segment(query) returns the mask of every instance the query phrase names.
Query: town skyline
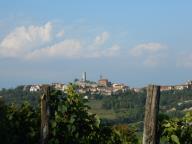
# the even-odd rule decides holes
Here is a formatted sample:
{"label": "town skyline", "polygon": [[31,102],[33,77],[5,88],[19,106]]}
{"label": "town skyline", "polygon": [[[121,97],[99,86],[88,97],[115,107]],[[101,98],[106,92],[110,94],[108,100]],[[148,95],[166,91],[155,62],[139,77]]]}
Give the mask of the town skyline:
{"label": "town skyline", "polygon": [[[72,81],[56,81],[44,82],[28,83],[24,83],[20,84],[10,87],[0,87],[0,89],[5,88],[15,88],[21,86],[38,86],[39,88],[37,89],[40,89],[39,85],[40,86],[47,85],[67,85],[72,84],[83,85],[90,84],[97,85],[112,86],[113,84],[116,85],[120,85],[124,87],[125,86],[130,89],[141,89],[147,87],[149,85],[158,85],[160,86],[162,90],[172,90],[176,88],[178,90],[182,90],[186,88],[192,88],[191,86],[192,84],[192,80],[186,80],[182,82],[173,84],[174,83],[170,84],[161,83],[163,84],[151,83],[146,84],[148,85],[138,86],[134,86],[129,83],[126,83],[119,80],[120,81],[113,81],[110,79],[105,75],[105,76],[101,74],[97,77],[99,78],[95,80],[89,79],[88,75],[87,77],[87,72],[82,72],[80,76],[79,74],[79,77],[74,77]],[[101,83],[105,82],[104,83],[104,84]]]}
{"label": "town skyline", "polygon": [[[150,85],[143,87],[131,87],[130,85],[123,83],[112,82],[108,79],[101,76],[100,75],[100,79],[97,81],[91,81],[87,79],[86,72],[83,72],[82,75],[81,79],[75,78],[73,82],[70,82],[66,84],[57,82],[56,83],[46,84],[39,84],[23,85],[17,86],[16,89],[18,88],[28,92],[37,92],[42,90],[44,86],[48,86],[56,90],[58,90],[62,92],[67,93],[68,88],[71,84],[73,85],[76,92],[85,96],[84,98],[89,99],[92,97],[99,96],[97,95],[108,96],[124,94],[130,91],[136,93],[144,92]],[[175,91],[191,90],[192,88],[192,80],[191,80],[186,81],[186,82],[175,85],[159,85],[160,89],[161,92],[166,91]]]}
{"label": "town skyline", "polygon": [[192,29],[191,9],[192,1],[186,1],[182,2],[178,0],[163,1],[155,2],[151,0],[143,1],[128,1],[124,0],[120,1],[111,0],[110,2],[100,0],[92,2],[87,0],[77,1],[65,1],[37,0],[29,1],[17,0],[13,1],[8,0],[0,2],[0,88],[9,88],[27,84],[43,83],[62,82],[66,83],[72,81],[76,78],[80,77],[82,72],[86,71],[88,80],[97,81],[101,74],[112,82],[124,83],[134,87],[142,87],[152,83],[159,85],[176,85],[191,79],[192,61],[192,45],[191,41]]}

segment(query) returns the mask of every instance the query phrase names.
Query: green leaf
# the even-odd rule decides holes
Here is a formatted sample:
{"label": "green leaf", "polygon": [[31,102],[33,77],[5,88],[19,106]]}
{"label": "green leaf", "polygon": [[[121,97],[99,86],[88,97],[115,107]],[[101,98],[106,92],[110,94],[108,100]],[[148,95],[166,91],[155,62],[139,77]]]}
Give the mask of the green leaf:
{"label": "green leaf", "polygon": [[12,115],[8,115],[8,119],[11,120],[13,119],[13,115],[11,114]]}
{"label": "green leaf", "polygon": [[54,121],[51,122],[51,127],[54,128],[56,127],[57,123]]}
{"label": "green leaf", "polygon": [[64,105],[60,105],[58,108],[59,111],[63,113],[67,111],[67,107]]}
{"label": "green leaf", "polygon": [[53,129],[52,132],[53,136],[56,136],[56,129]]}
{"label": "green leaf", "polygon": [[176,144],[180,144],[179,139],[176,135],[171,135],[171,140],[175,142]]}
{"label": "green leaf", "polygon": [[172,125],[169,123],[167,123],[162,126],[166,127],[170,127]]}
{"label": "green leaf", "polygon": [[71,124],[74,123],[75,119],[73,115],[70,119],[70,121],[69,121]]}

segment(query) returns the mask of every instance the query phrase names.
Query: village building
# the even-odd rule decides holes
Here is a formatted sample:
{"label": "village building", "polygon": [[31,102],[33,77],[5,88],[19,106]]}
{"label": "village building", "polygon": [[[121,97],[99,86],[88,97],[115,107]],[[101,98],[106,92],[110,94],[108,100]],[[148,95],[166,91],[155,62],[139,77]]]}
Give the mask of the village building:
{"label": "village building", "polygon": [[174,86],[160,86],[160,91],[165,91],[174,90]]}
{"label": "village building", "polygon": [[67,85],[60,83],[52,83],[53,88],[56,90],[65,91],[67,89]]}
{"label": "village building", "polygon": [[99,85],[102,86],[108,87],[110,84],[108,80],[109,79],[100,79],[98,82]]}
{"label": "village building", "polygon": [[119,91],[124,92],[128,91],[129,87],[123,84],[113,84],[112,86],[113,88],[114,93],[115,92]]}
{"label": "village building", "polygon": [[29,90],[31,92],[35,92],[40,91],[41,87],[40,85],[32,85]]}

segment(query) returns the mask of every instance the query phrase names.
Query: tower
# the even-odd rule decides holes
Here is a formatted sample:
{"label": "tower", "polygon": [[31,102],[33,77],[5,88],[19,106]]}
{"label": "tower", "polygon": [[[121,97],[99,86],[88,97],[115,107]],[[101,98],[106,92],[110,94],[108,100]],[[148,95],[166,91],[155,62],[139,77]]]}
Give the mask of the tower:
{"label": "tower", "polygon": [[82,77],[82,79],[85,83],[86,81],[86,72],[83,72]]}
{"label": "tower", "polygon": [[102,73],[100,76],[100,80],[104,79],[103,78]]}

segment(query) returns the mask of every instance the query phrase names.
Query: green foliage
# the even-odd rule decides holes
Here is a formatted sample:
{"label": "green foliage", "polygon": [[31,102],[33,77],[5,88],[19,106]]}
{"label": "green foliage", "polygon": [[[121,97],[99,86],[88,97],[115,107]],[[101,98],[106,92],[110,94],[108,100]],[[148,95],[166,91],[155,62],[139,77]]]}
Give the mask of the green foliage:
{"label": "green foliage", "polygon": [[[129,123],[143,121],[144,115],[144,110],[146,98],[146,91],[144,88],[143,91],[136,93],[135,92],[130,90],[127,92],[123,94],[109,96],[107,97],[103,97],[103,107],[101,108],[108,110],[112,110],[116,113],[113,114],[118,118],[116,120],[112,120],[111,123]],[[164,113],[170,117],[172,118],[176,117],[180,118],[184,116],[186,110],[192,107],[192,90],[190,89],[187,89],[183,90],[177,90],[167,91],[161,92],[160,105],[160,112]],[[106,120],[107,119],[103,120],[108,123],[110,123],[110,119]]]}
{"label": "green foliage", "polygon": [[67,97],[58,97],[58,94],[53,94],[52,92],[51,98],[52,98],[51,102],[53,102],[51,105],[51,111],[55,111],[55,112],[51,117],[51,124],[50,143],[104,143],[102,144],[109,143],[122,143],[120,135],[115,131],[108,127],[103,127],[100,125],[100,121],[98,117],[94,114],[90,114],[88,111],[89,107],[85,105],[83,100],[80,95],[76,94],[72,86],[69,86],[67,93]]}
{"label": "green foliage", "polygon": [[140,93],[136,93],[132,91],[129,91],[123,94],[117,95],[113,95],[106,98],[103,105],[104,108],[112,109],[116,109],[125,108],[131,109],[135,108],[139,106],[143,106],[145,103],[146,93],[144,92]]}
{"label": "green foliage", "polygon": [[180,119],[169,119],[162,121],[161,126],[160,128],[162,132],[161,131],[161,136],[163,140],[164,141],[165,141],[176,144],[192,144],[192,112],[190,112],[186,114],[184,118]]}
{"label": "green foliage", "polygon": [[21,104],[24,102],[22,101],[30,101],[30,103],[34,106],[38,106],[39,98],[41,93],[39,92],[31,92],[28,90],[23,90],[24,88],[23,86],[19,86],[13,89],[4,89],[4,87],[1,91],[0,89],[0,96],[3,96],[4,98],[4,100],[6,104],[10,104],[14,102],[14,103]]}
{"label": "green foliage", "polygon": [[[48,143],[53,144],[66,144],[70,143],[77,144],[83,144],[85,143],[90,144],[94,143],[107,144],[116,144],[137,142],[137,138],[135,136],[135,132],[129,129],[125,131],[119,131],[119,128],[113,128],[106,126],[102,126],[100,123],[100,119],[94,114],[89,113],[89,106],[85,105],[84,101],[80,95],[75,92],[73,86],[69,86],[69,88],[66,95],[58,91],[52,91],[50,97],[49,105],[50,109],[49,130],[49,139]],[[25,102],[22,104],[17,105],[13,103],[8,105],[0,104],[0,137],[1,143],[12,144],[21,144],[19,143],[30,144],[39,143],[40,137],[40,112],[38,107],[33,107],[29,102]]]}
{"label": "green foliage", "polygon": [[169,116],[174,117],[174,116],[176,117],[180,117],[184,116],[180,113],[182,112],[178,113],[178,112],[183,110],[187,108],[188,108],[192,107],[192,90],[190,89],[187,89],[183,90],[173,90],[161,92],[160,105],[160,107],[161,111],[166,112],[166,111],[172,109],[170,108],[175,108],[177,112],[176,113],[172,112],[174,113],[167,113]]}
{"label": "green foliage", "polygon": [[123,94],[117,95],[115,95],[109,96],[104,98],[103,104],[103,108],[106,109],[110,109],[115,111],[117,116],[119,117],[119,120],[116,120],[122,123],[122,122],[126,123],[142,121],[144,117],[144,108],[146,96],[146,91],[140,92],[141,93],[136,93],[133,91],[129,91]]}
{"label": "green foliage", "polygon": [[24,102],[23,104],[19,106],[15,104],[11,104],[7,106],[2,107],[0,110],[1,117],[0,118],[0,137],[1,143],[11,144],[26,143],[31,144],[38,143],[40,137],[38,136],[40,135],[39,131],[39,127],[36,126],[40,125],[40,117],[39,112],[38,110],[33,108],[28,102]]}
{"label": "green foliage", "polygon": [[117,125],[113,126],[113,129],[119,133],[120,133],[122,141],[124,144],[134,144],[132,143],[136,144],[139,143],[138,136],[137,138],[136,131],[138,131],[134,128],[129,127],[127,124],[119,124],[121,125]]}

